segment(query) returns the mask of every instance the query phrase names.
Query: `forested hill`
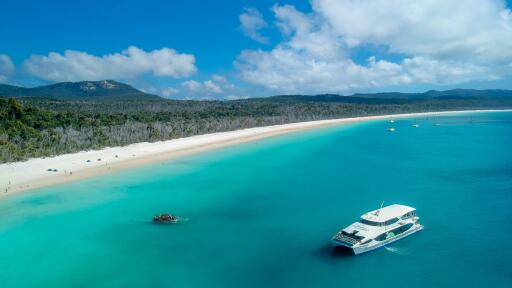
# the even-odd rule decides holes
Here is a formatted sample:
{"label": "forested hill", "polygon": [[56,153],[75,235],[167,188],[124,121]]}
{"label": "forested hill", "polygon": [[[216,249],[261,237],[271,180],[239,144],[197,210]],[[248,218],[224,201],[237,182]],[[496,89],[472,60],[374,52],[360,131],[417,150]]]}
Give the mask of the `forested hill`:
{"label": "forested hill", "polygon": [[0,96],[9,97],[16,97],[18,98],[25,97],[48,98],[66,100],[139,100],[162,99],[155,95],[148,94],[136,89],[129,85],[111,80],[104,80],[102,81],[65,82],[31,88],[26,88],[12,85],[0,84]]}
{"label": "forested hill", "polygon": [[431,90],[426,92],[418,93],[406,93],[394,92],[380,93],[354,94],[347,96],[343,96],[335,94],[305,95],[283,95],[266,98],[270,101],[289,101],[328,102],[363,103],[367,102],[376,103],[404,103],[408,101],[419,101],[431,99],[458,99],[465,98],[469,99],[474,98],[501,98],[512,97],[512,90],[486,90],[464,89],[454,89],[443,91]]}
{"label": "forested hill", "polygon": [[[363,97],[331,95],[306,96],[294,95],[227,101],[200,101],[168,100],[150,95],[131,94],[131,87],[117,86],[116,92],[126,88],[126,94],[110,94],[103,92],[90,96],[86,91],[83,97],[63,92],[61,83],[52,88],[55,94],[44,93],[43,96],[26,95],[15,98],[0,97],[0,163],[22,160],[29,158],[55,155],[110,146],[117,146],[140,142],[165,140],[195,135],[253,127],[305,121],[361,116],[433,111],[480,109],[499,109],[512,108],[512,96],[509,91],[495,92],[500,95],[490,95],[477,90],[462,93],[428,92],[429,97]],[[117,82],[93,82],[97,90],[114,91],[110,84],[117,85]],[[119,97],[119,95],[140,95],[132,97]]]}
{"label": "forested hill", "polygon": [[[143,92],[127,84],[111,80],[97,81],[63,82],[49,85],[27,88],[12,85],[0,84],[0,97],[9,97],[22,98],[27,97],[66,100],[89,100],[93,101],[102,100],[161,100],[161,97]],[[452,89],[454,90],[439,91],[433,90],[421,93],[403,93],[397,92],[354,94],[347,96],[335,94],[307,95],[285,95],[260,98],[252,98],[258,101],[298,102],[332,102],[355,103],[403,103],[406,101],[434,99],[467,98],[479,98],[512,97],[512,90],[485,90],[463,89]]]}

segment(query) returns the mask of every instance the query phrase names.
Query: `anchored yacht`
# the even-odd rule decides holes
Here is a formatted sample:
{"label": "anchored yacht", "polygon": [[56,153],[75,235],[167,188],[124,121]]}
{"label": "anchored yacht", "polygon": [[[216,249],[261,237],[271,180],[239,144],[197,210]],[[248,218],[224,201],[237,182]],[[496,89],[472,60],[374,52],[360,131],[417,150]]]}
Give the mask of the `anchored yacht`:
{"label": "anchored yacht", "polygon": [[415,208],[403,205],[394,204],[389,206],[378,209],[367,213],[362,216],[360,220],[340,231],[332,237],[332,245],[336,248],[348,249],[356,255],[373,250],[386,245],[410,235],[423,229],[423,227],[418,221],[420,217],[417,217]]}

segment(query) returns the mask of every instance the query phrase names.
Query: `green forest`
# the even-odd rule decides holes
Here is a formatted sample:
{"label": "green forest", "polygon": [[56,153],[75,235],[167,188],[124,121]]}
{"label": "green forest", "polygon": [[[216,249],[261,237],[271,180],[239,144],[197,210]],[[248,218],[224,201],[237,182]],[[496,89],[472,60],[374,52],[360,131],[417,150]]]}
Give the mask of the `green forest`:
{"label": "green forest", "polygon": [[424,99],[380,99],[348,97],[281,96],[229,101],[194,101],[155,99],[133,100],[60,100],[45,98],[0,98],[0,163],[23,160],[35,157],[42,157],[112,146],[120,146],[140,142],[165,140],[195,135],[253,127],[304,121],[360,116],[391,114],[430,111],[478,109],[499,109],[512,107],[512,97],[451,97]]}

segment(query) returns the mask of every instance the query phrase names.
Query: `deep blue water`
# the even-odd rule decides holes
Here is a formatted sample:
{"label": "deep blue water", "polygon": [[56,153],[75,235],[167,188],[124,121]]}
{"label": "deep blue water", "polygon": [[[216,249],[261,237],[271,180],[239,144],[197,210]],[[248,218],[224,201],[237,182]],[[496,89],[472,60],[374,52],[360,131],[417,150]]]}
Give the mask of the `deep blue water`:
{"label": "deep blue water", "polygon": [[[388,121],[378,121],[326,128],[286,135],[122,172],[0,199],[0,287],[400,287],[406,284],[413,287],[512,287],[512,113],[487,113],[468,115],[395,120],[396,133],[387,133]],[[354,221],[363,213],[377,208],[382,201],[415,206],[426,229],[384,249],[353,257],[333,253],[329,240],[335,232]],[[149,220],[156,212],[170,212],[189,218],[187,222],[169,226],[152,225]],[[417,120],[421,128],[411,127]]]}

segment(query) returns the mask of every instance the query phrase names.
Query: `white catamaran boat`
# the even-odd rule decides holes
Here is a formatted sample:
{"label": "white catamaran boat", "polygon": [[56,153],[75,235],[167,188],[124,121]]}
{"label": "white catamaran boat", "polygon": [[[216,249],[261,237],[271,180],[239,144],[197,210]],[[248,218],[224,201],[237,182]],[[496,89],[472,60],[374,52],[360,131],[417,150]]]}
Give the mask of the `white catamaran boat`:
{"label": "white catamaran boat", "polygon": [[335,248],[339,248],[348,249],[356,255],[373,250],[391,243],[408,236],[423,229],[423,226],[418,222],[419,218],[416,215],[416,209],[408,206],[395,204],[372,211],[362,215],[361,219],[337,233],[332,239],[332,243]]}

